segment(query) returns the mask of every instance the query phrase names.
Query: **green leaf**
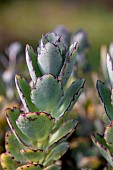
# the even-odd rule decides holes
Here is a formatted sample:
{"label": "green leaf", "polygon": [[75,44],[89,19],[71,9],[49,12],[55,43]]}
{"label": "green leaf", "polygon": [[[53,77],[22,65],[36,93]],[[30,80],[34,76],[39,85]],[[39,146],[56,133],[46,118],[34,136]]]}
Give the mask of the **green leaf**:
{"label": "green leaf", "polygon": [[50,150],[45,160],[44,165],[46,166],[52,163],[52,162],[57,160],[61,158],[67,150],[69,147],[68,143],[66,142],[64,142],[59,144],[55,147],[54,147],[51,149]]}
{"label": "green leaf", "polygon": [[113,121],[107,126],[106,126],[104,134],[104,139],[105,139],[107,144],[111,147],[113,148]]}
{"label": "green leaf", "polygon": [[31,92],[31,96],[32,102],[41,110],[39,111],[44,111],[49,112],[57,105],[62,95],[62,91],[60,82],[51,75],[49,74],[50,75],[45,75],[42,77],[37,79],[37,81],[34,88]]}
{"label": "green leaf", "polygon": [[1,153],[1,164],[3,169],[6,170],[14,170],[20,165],[18,163],[13,160],[14,159],[10,157],[7,153],[3,153],[2,155]]}
{"label": "green leaf", "polygon": [[43,170],[42,166],[37,164],[26,164],[28,165],[24,165],[16,169],[17,170]]}
{"label": "green leaf", "polygon": [[96,145],[100,152],[107,161],[108,161],[111,166],[113,166],[113,157],[112,155],[113,151],[111,154],[111,152],[108,148],[104,139],[104,138],[98,135],[94,136],[96,135],[92,135],[92,139],[95,145]]}
{"label": "green leaf", "polygon": [[39,161],[43,158],[45,153],[44,152],[43,150],[39,150],[39,149],[37,150],[33,150],[29,148],[30,149],[27,149],[21,150],[22,155],[28,160],[30,161],[28,162],[39,163]]}
{"label": "green leaf", "polygon": [[37,57],[32,48],[33,47],[31,47],[28,45],[26,45],[26,60],[30,75],[34,83],[36,82],[37,77],[40,77],[41,75],[41,73],[38,67],[37,61]]}
{"label": "green leaf", "polygon": [[75,119],[74,119],[67,121],[67,122],[62,124],[60,128],[59,126],[59,128],[56,132],[52,134],[49,140],[49,146],[50,146],[55,143],[59,141],[63,138],[65,138],[71,133],[74,131],[78,123]]}
{"label": "green leaf", "polygon": [[21,99],[25,108],[26,112],[33,111],[38,111],[38,108],[32,103],[30,95],[31,91],[31,90],[29,86],[25,80],[25,79],[21,77],[18,75],[16,75],[15,80],[17,89]]}
{"label": "green leaf", "polygon": [[106,126],[110,124],[110,121],[107,115],[105,114],[107,113],[103,113],[102,119],[104,123],[104,126]]}
{"label": "green leaf", "polygon": [[71,111],[71,110],[78,99],[82,91],[84,84],[85,80],[84,79],[80,79],[72,83],[70,87],[66,90],[66,92],[59,102],[56,108],[52,111],[51,115],[56,118],[60,117],[67,111]]}
{"label": "green leaf", "polygon": [[53,164],[43,169],[44,170],[60,170],[62,168],[58,165]]}
{"label": "green leaf", "polygon": [[62,86],[65,86],[72,72],[74,65],[75,65],[76,55],[78,43],[75,42],[75,43],[70,46],[69,51],[67,54],[67,58],[66,56],[65,61],[60,73],[58,79],[62,81],[61,82]]}
{"label": "green leaf", "polygon": [[[60,39],[61,36],[56,34],[57,33],[51,32],[47,33],[46,35],[42,36],[42,39],[41,40],[43,44],[42,45],[44,45],[49,42],[55,44],[59,43]],[[42,47],[43,46],[41,46],[41,47]]]}
{"label": "green leaf", "polygon": [[5,146],[6,150],[10,155],[10,156],[14,158],[12,159],[18,162],[25,163],[25,159],[24,158],[20,152],[21,149],[23,149],[22,143],[21,145],[16,138],[11,132],[7,132],[5,138]]}
{"label": "green leaf", "polygon": [[40,52],[39,54],[38,52],[38,65],[43,75],[44,74],[51,74],[55,76],[56,77],[57,77],[61,69],[62,65],[62,58],[60,50],[58,45],[56,45],[52,43],[49,42],[47,43],[43,46],[41,47]]}
{"label": "green leaf", "polygon": [[13,108],[13,109],[8,108],[7,110],[6,108],[6,117],[9,125],[12,131],[18,140],[22,143],[27,146],[30,146],[31,144],[31,142],[29,138],[24,134],[23,134],[16,124],[16,121],[19,115],[23,114],[23,112],[17,108]]}
{"label": "green leaf", "polygon": [[54,118],[50,117],[52,116],[44,112],[39,112],[35,113],[37,112],[32,113],[34,112],[31,113],[21,114],[17,120],[16,123],[20,130],[33,141],[39,141],[43,140],[48,137],[51,131],[53,126],[54,126],[55,120],[54,122]]}
{"label": "green leaf", "polygon": [[113,107],[111,103],[111,93],[109,89],[105,84],[98,80],[97,83],[97,88],[99,96],[101,100],[104,105],[105,110],[107,115],[110,120],[113,120]]}

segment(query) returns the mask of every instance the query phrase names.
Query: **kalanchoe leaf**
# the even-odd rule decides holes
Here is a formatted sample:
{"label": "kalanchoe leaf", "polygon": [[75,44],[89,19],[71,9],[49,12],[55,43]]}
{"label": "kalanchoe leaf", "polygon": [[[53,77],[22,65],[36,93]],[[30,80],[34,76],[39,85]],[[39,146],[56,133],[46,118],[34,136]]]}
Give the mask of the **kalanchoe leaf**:
{"label": "kalanchoe leaf", "polygon": [[113,62],[109,54],[107,54],[107,66],[109,77],[112,87],[113,89]]}
{"label": "kalanchoe leaf", "polygon": [[44,165],[46,166],[52,163],[52,162],[57,160],[61,158],[61,156],[63,156],[65,152],[66,152],[69,147],[68,143],[66,142],[64,142],[59,144],[55,147],[54,147],[51,149],[50,150],[46,158],[45,159]]}
{"label": "kalanchoe leaf", "polygon": [[84,85],[85,81],[85,79],[78,79],[78,80],[72,83],[71,85],[66,91],[64,95],[64,97],[63,95],[57,106],[52,112],[51,114],[52,116],[57,118],[63,116],[63,115],[66,111],[70,111],[76,102],[80,95]]}
{"label": "kalanchoe leaf", "polygon": [[56,78],[59,73],[62,66],[62,57],[61,52],[58,45],[56,45],[52,43],[49,42],[47,43],[42,47],[41,46],[41,50],[39,54],[38,52],[38,65],[43,75],[44,74],[53,74]]}
{"label": "kalanchoe leaf", "polygon": [[31,98],[33,103],[38,107],[40,111],[44,111],[49,112],[57,105],[62,95],[62,91],[60,82],[51,75],[49,74],[50,75],[45,75],[40,78],[38,78],[34,88],[31,92]]}
{"label": "kalanchoe leaf", "polygon": [[23,145],[19,143],[15,136],[11,132],[7,132],[5,136],[5,147],[7,152],[9,153],[10,157],[14,158],[12,159],[18,162],[25,163],[25,160],[23,156],[20,152],[20,151],[23,147]]}
{"label": "kalanchoe leaf", "polygon": [[107,113],[103,113],[102,119],[105,125],[106,126],[110,124],[110,121],[107,115],[105,114]]}
{"label": "kalanchoe leaf", "polygon": [[113,120],[105,129],[104,135],[104,139],[105,139],[107,144],[111,147],[113,148],[113,134],[112,136],[113,132]]}
{"label": "kalanchoe leaf", "polygon": [[32,48],[32,46],[31,48],[28,44],[26,47],[26,60],[30,75],[34,83],[36,82],[37,77],[40,77],[41,75],[41,73],[37,65],[37,57],[35,53]]}
{"label": "kalanchoe leaf", "polygon": [[39,163],[39,162],[43,157],[44,159],[44,151],[42,150],[37,149],[39,150],[33,150],[29,148],[30,149],[25,149],[21,150],[22,155],[30,162],[28,163],[32,162],[35,163]]}
{"label": "kalanchoe leaf", "polygon": [[7,153],[3,153],[1,156],[1,164],[3,169],[6,170],[15,170],[19,165],[19,163],[15,162]]}
{"label": "kalanchoe leaf", "polygon": [[31,144],[31,142],[29,138],[24,134],[23,134],[16,124],[16,121],[19,115],[22,114],[23,114],[23,112],[17,108],[13,108],[13,109],[8,108],[7,110],[6,108],[6,117],[10,127],[12,131],[18,140],[23,144],[27,146],[30,146]]}
{"label": "kalanchoe leaf", "polygon": [[43,169],[44,170],[60,170],[62,168],[58,165],[53,164]]}
{"label": "kalanchoe leaf", "polygon": [[42,165],[36,164],[26,164],[28,165],[24,165],[16,169],[17,170],[43,170],[43,169]]}
{"label": "kalanchoe leaf", "polygon": [[62,86],[65,86],[72,72],[74,65],[75,65],[76,55],[78,43],[76,42],[70,46],[69,51],[67,54],[67,56],[65,60],[64,64],[59,75],[58,79],[61,80]]}
{"label": "kalanchoe leaf", "polygon": [[48,42],[52,43],[56,45],[59,44],[61,36],[60,35],[53,32],[51,32],[47,33],[44,37],[43,35],[41,41],[42,39],[42,45],[41,43],[42,46],[41,47],[47,43]]}
{"label": "kalanchoe leaf", "polygon": [[81,29],[80,29],[76,31],[73,37],[72,42],[72,43],[76,41],[76,43],[77,41],[79,45],[78,48],[78,53],[83,53],[85,49],[89,48],[90,46],[87,33],[83,30]]}
{"label": "kalanchoe leaf", "polygon": [[27,136],[33,141],[41,141],[48,137],[50,132],[51,132],[52,128],[53,127],[55,122],[54,118],[50,117],[52,116],[44,112],[36,112],[32,113],[34,112],[31,113],[21,114],[16,121],[16,123],[18,127],[22,132],[23,133]]}
{"label": "kalanchoe leaf", "polygon": [[96,145],[100,152],[103,156],[109,163],[112,167],[113,165],[113,154],[112,156],[113,150],[113,149],[111,149],[112,151],[112,152],[111,152],[105,141],[103,137],[99,135],[92,135],[92,139],[95,145]]}
{"label": "kalanchoe leaf", "polygon": [[49,140],[49,146],[50,146],[55,143],[59,141],[63,138],[67,138],[65,137],[67,136],[74,131],[78,123],[75,119],[74,119],[67,121],[67,122],[62,124],[60,128],[59,126],[59,128],[56,132],[52,134]]}
{"label": "kalanchoe leaf", "polygon": [[33,111],[38,111],[38,108],[32,103],[30,95],[31,91],[30,87],[29,86],[25,80],[25,79],[21,77],[18,75],[16,75],[15,78],[16,86],[21,99],[23,103],[24,107],[26,111],[26,112]]}
{"label": "kalanchoe leaf", "polygon": [[113,120],[113,107],[111,103],[111,93],[109,89],[105,84],[98,80],[97,83],[97,88],[99,95],[100,98],[105,108],[106,113],[109,119],[112,120]]}
{"label": "kalanchoe leaf", "polygon": [[59,35],[61,35],[61,38],[63,43],[66,47],[67,50],[70,44],[71,34],[67,28],[62,25],[59,25],[59,26],[55,28],[54,32]]}

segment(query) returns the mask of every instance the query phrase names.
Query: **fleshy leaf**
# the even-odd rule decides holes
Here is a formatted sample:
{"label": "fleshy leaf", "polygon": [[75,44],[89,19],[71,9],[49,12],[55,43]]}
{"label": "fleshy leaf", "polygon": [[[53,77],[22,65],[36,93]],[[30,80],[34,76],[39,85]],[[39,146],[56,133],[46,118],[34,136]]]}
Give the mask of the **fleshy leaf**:
{"label": "fleshy leaf", "polygon": [[99,95],[99,96],[101,100],[104,105],[105,110],[109,119],[112,120],[113,120],[113,107],[111,103],[111,93],[109,89],[105,84],[98,80],[97,83],[97,88]]}
{"label": "fleshy leaf", "polygon": [[13,108],[13,109],[8,108],[7,110],[6,108],[6,117],[10,127],[12,131],[17,138],[20,142],[27,146],[30,146],[31,145],[31,141],[30,140],[26,135],[22,133],[16,124],[16,121],[17,119],[20,114],[23,114],[23,112],[17,108]]}
{"label": "fleshy leaf", "polygon": [[75,65],[76,55],[78,43],[76,42],[70,46],[69,51],[67,54],[67,58],[66,56],[65,61],[60,73],[58,79],[61,80],[62,87],[63,86],[65,86],[72,72],[74,65]]}
{"label": "fleshy leaf", "polygon": [[113,148],[113,134],[112,136],[113,132],[113,121],[107,126],[106,127],[104,134],[104,139],[105,139],[107,144],[111,147]]}
{"label": "fleshy leaf", "polygon": [[52,112],[51,114],[52,116],[57,118],[62,116],[63,115],[65,111],[70,111],[76,102],[80,95],[84,85],[85,80],[84,79],[80,79],[72,83],[70,87],[66,90],[66,92],[59,102],[57,106]]}
{"label": "fleshy leaf", "polygon": [[109,54],[107,54],[107,66],[109,77],[112,87],[113,89],[113,62]]}
{"label": "fleshy leaf", "polygon": [[44,156],[44,151],[42,150],[37,149],[39,150],[25,149],[23,150],[21,150],[22,155],[28,160],[30,161],[28,162],[38,163]]}
{"label": "fleshy leaf", "polygon": [[24,158],[20,152],[20,151],[23,147],[18,141],[16,138],[11,132],[7,132],[5,138],[5,145],[6,151],[11,155],[9,156],[14,158],[12,159],[18,162],[22,162],[21,163],[25,162],[25,159]]}
{"label": "fleshy leaf", "polygon": [[3,169],[6,170],[14,170],[20,165],[12,159],[7,153],[3,153],[2,155],[1,153],[1,164]]}
{"label": "fleshy leaf", "polygon": [[29,86],[25,80],[25,79],[21,77],[18,75],[16,75],[15,80],[17,89],[21,99],[25,108],[26,112],[33,111],[38,111],[38,107],[37,109],[36,106],[32,103],[30,95],[31,91],[30,87]]}
{"label": "fleshy leaf", "polygon": [[62,139],[63,138],[64,138],[74,131],[74,130],[76,127],[78,123],[75,119],[71,119],[73,120],[70,120],[65,123],[60,126],[62,127],[59,127],[59,128],[56,132],[52,134],[49,140],[49,146],[50,146],[55,143]]}
{"label": "fleshy leaf", "polygon": [[16,122],[17,125],[22,132],[26,135],[33,141],[38,141],[43,140],[48,137],[49,133],[51,132],[52,128],[54,125],[54,118],[53,118],[48,114],[44,112],[36,112],[32,113],[34,112],[31,113],[21,114],[18,118]]}
{"label": "fleshy leaf", "polygon": [[28,165],[24,165],[16,169],[17,170],[43,170],[42,166],[37,164],[26,164]]}
{"label": "fleshy leaf", "polygon": [[107,113],[103,113],[102,119],[104,123],[105,127],[106,126],[110,124],[110,121],[107,115],[105,114]]}
{"label": "fleshy leaf", "polygon": [[32,46],[31,48],[28,44],[26,47],[26,60],[30,75],[34,83],[36,82],[37,77],[40,77],[41,76],[41,72],[39,70],[37,63],[37,57],[35,53],[32,48]]}
{"label": "fleshy leaf", "polygon": [[110,152],[109,147],[107,147],[106,143],[104,139],[104,138],[99,135],[93,135],[92,138],[93,141],[95,145],[96,145],[100,152],[103,156],[109,163],[112,167],[113,165],[113,155],[112,157],[113,149],[111,154],[111,150]]}
{"label": "fleshy leaf", "polygon": [[57,77],[59,73],[62,66],[62,58],[60,50],[58,45],[56,45],[52,43],[48,43],[50,42],[46,43],[43,47],[42,46],[39,54],[38,52],[38,65],[43,75],[44,74],[51,74],[55,76],[56,77]]}
{"label": "fleshy leaf", "polygon": [[69,147],[68,143],[66,142],[64,142],[57,145],[57,146],[52,148],[48,154],[45,160],[44,165],[46,165],[46,166],[52,163],[52,162],[57,160],[61,158],[61,156],[63,156],[65,152],[66,152]]}
{"label": "fleshy leaf", "polygon": [[[42,36],[42,41],[44,46],[47,42],[49,42],[55,44],[57,44],[60,40],[60,38],[61,36],[53,32],[50,32],[48,33],[44,36]],[[42,46],[41,45],[41,47],[42,47]]]}
{"label": "fleshy leaf", "polygon": [[50,75],[45,75],[42,77],[37,79],[37,81],[35,87],[31,92],[31,98],[33,102],[40,110],[40,111],[44,111],[49,112],[56,106],[54,105],[57,105],[62,95],[62,91],[60,82],[57,81],[53,76],[49,74]]}
{"label": "fleshy leaf", "polygon": [[62,168],[58,165],[53,164],[43,169],[44,170],[60,170]]}

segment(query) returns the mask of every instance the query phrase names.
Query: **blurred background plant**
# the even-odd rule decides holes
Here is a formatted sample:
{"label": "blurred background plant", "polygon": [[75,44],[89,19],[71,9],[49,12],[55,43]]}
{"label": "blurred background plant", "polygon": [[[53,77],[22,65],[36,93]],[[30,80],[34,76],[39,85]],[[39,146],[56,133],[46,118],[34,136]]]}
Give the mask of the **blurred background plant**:
{"label": "blurred background plant", "polygon": [[[47,0],[48,1],[26,0],[0,0],[0,12],[1,10],[0,19],[0,74],[1,78],[0,87],[0,110],[1,114],[0,119],[0,138],[2,142],[0,142],[0,152],[4,152],[4,142],[3,138],[4,134],[7,129],[7,124],[5,119],[4,110],[7,107],[21,105],[20,100],[16,94],[15,89],[14,81],[13,77],[15,73],[20,73],[20,69],[22,75],[27,78],[28,74],[25,64],[24,50],[26,44],[32,45],[35,50],[38,45],[39,39],[41,35],[53,30],[56,31],[59,24],[65,25],[64,29],[67,28],[68,36],[69,40],[67,46],[68,47],[75,37],[78,39],[82,37],[86,37],[86,47],[83,53],[79,53],[81,57],[76,64],[75,69],[70,81],[72,81],[78,77],[83,77],[87,79],[84,92],[80,98],[77,104],[74,108],[72,112],[72,117],[76,117],[80,123],[76,131],[70,139],[70,149],[62,159],[63,169],[67,168],[72,170],[76,169],[80,169],[85,167],[91,169],[102,169],[108,164],[102,157],[94,145],[93,145],[89,134],[95,130],[101,133],[103,132],[102,112],[104,112],[104,110],[100,104],[95,88],[96,80],[98,79],[105,80],[109,84],[106,68],[105,60],[99,57],[103,55],[105,59],[107,49],[106,47],[112,42],[113,38],[113,22],[111,22],[113,18],[113,4],[112,0],[102,0],[98,1],[94,0],[90,1],[91,0],[69,0],[59,0],[55,1]],[[22,42],[18,44],[18,50],[13,54],[14,64],[11,63],[11,51],[7,50],[15,48],[13,42]],[[10,84],[13,91],[9,94],[8,90],[6,91],[7,84]],[[8,76],[8,80],[3,75],[7,73],[9,69],[12,76]],[[106,44],[102,47],[100,55],[100,47],[104,44]],[[10,83],[6,82],[10,79]],[[83,59],[85,58],[84,63],[83,65]],[[76,34],[81,36],[77,37]],[[109,53],[111,46],[110,44]]]}

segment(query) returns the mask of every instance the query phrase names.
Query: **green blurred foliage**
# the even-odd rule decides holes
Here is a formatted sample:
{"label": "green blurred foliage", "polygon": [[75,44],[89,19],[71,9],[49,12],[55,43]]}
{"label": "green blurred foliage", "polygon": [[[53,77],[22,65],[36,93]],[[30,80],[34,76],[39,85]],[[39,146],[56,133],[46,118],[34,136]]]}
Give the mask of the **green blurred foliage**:
{"label": "green blurred foliage", "polygon": [[94,70],[99,68],[99,56],[100,46],[103,44],[109,44],[113,39],[112,37],[113,33],[113,22],[112,1],[108,0],[109,1],[93,1],[95,0],[90,1],[86,0],[86,1],[81,0],[81,1],[76,0],[66,1],[62,0],[54,1],[49,0],[45,1],[44,0],[40,1],[36,0],[8,0],[4,1],[0,1],[0,48],[2,51],[4,47],[10,43],[15,40],[19,40],[25,45],[26,43],[31,44],[36,48],[40,35],[53,30],[57,25],[62,24],[66,26],[70,31],[74,33],[78,28],[82,28],[88,33],[89,37],[92,47],[89,53],[89,60],[92,65]]}

